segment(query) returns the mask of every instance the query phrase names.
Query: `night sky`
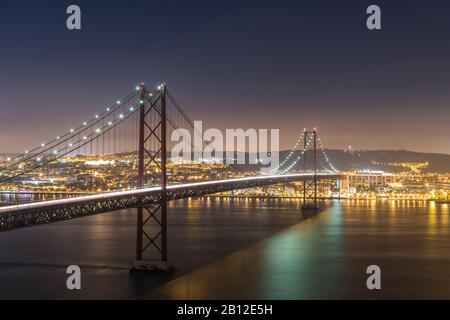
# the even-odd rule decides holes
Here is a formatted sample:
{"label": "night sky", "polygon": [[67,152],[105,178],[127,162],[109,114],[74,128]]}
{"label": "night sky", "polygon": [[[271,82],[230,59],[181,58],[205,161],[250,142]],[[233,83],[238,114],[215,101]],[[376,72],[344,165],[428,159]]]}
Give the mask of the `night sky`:
{"label": "night sky", "polygon": [[[289,148],[296,140],[303,127],[317,127],[326,146],[330,148],[345,148],[350,144],[355,149],[403,149],[431,152],[450,153],[450,2],[433,0],[357,1],[350,0],[268,1],[221,0],[139,1],[128,0],[62,1],[2,1],[0,5],[0,152],[20,152],[64,132],[69,128],[89,118],[129,92],[141,80],[152,86],[164,81],[194,120],[203,120],[205,128],[281,128],[282,148]],[[382,10],[382,31],[369,31],[366,27],[366,7],[371,4],[379,4]],[[66,28],[66,7],[75,3],[82,8],[82,30],[73,32]]]}

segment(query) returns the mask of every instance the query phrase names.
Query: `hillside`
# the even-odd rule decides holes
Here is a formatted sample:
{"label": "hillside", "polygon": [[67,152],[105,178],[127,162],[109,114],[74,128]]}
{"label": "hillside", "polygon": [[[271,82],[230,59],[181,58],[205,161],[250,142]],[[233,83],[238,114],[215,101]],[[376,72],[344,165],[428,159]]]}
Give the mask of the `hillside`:
{"label": "hillside", "polygon": [[[341,150],[325,150],[329,158],[336,168],[342,171],[369,169],[376,170],[382,170],[396,172],[405,170],[405,168],[397,165],[400,163],[429,163],[423,168],[423,172],[447,173],[450,172],[450,155],[430,153],[424,153],[400,150],[357,151],[349,152]],[[280,159],[284,159],[288,152],[282,152]],[[320,163],[325,163],[323,157],[319,157]]]}

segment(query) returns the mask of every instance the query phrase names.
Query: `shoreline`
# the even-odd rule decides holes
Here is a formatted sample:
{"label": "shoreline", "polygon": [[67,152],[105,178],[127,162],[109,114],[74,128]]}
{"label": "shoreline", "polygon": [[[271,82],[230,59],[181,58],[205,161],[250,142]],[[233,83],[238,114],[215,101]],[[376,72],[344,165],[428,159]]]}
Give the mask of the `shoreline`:
{"label": "shoreline", "polygon": [[[416,201],[427,202],[446,203],[450,204],[450,200],[437,200],[429,199],[407,198],[409,199],[401,198],[388,198],[384,197],[374,198],[364,198],[342,197],[318,197],[318,200],[356,200],[379,201],[385,200],[396,201]],[[239,198],[246,199],[244,198],[253,199],[288,199],[301,200],[304,198],[301,196],[272,196],[250,195],[224,195],[218,194],[216,195],[204,196],[207,197],[232,198]]]}

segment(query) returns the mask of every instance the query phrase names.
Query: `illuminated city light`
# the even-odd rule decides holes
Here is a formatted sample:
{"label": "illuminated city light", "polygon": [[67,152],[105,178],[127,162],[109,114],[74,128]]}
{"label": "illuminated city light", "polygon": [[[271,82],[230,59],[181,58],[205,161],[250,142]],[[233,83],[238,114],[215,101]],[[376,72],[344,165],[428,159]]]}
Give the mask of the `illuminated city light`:
{"label": "illuminated city light", "polygon": [[[94,160],[90,161],[86,161],[84,164],[90,166],[96,166],[109,165],[113,165],[115,164],[115,160],[109,160],[111,161],[105,160]],[[97,174],[98,176],[98,173]]]}

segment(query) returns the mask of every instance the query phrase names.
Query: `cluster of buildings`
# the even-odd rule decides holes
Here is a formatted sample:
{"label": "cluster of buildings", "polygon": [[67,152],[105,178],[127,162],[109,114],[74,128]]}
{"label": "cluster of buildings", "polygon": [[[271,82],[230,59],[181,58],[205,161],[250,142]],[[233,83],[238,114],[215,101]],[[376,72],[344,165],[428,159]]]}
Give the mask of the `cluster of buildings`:
{"label": "cluster of buildings", "polygon": [[[125,153],[116,155],[90,156],[77,156],[62,159],[32,171],[6,183],[0,183],[0,192],[11,191],[20,191],[58,193],[95,193],[136,188],[137,182],[137,153]],[[426,165],[410,163],[405,164],[393,163],[390,166],[404,168],[402,172],[392,173],[376,170],[364,170],[341,173],[340,179],[327,181],[321,180],[318,185],[318,197],[331,198],[376,199],[381,198],[395,199],[434,200],[450,200],[450,174],[422,173]],[[245,171],[233,169],[230,165],[213,163],[169,162],[167,167],[169,183],[174,184],[199,181],[204,181],[255,175],[255,171]],[[249,190],[239,190],[225,194],[229,196],[284,197],[303,197],[303,182],[256,188]],[[148,186],[159,184],[159,168],[154,165],[147,168],[145,181]],[[23,168],[17,168],[16,172],[7,172],[0,170],[0,181],[5,177],[19,173]],[[0,161],[0,168],[5,168],[11,160],[4,158]]]}
{"label": "cluster of buildings", "polygon": [[341,193],[350,198],[376,198],[429,200],[444,200],[446,201],[450,199],[450,174],[425,173],[414,171],[410,171],[395,173],[389,173],[382,171],[363,170],[365,171],[350,172],[346,174],[346,179],[342,181]]}
{"label": "cluster of buildings", "polygon": [[[33,191],[62,193],[60,192],[75,193],[95,193],[131,189],[137,187],[138,158],[136,153],[124,153],[126,154],[95,156],[77,156],[64,158],[41,167],[24,174],[19,177],[5,183],[0,183],[0,191]],[[238,177],[249,174],[234,170],[227,165],[220,164],[174,163],[168,162],[167,167],[168,183],[172,184]],[[150,163],[145,174],[145,184],[150,186],[159,184],[159,167]],[[8,167],[9,159],[1,159],[0,163],[0,181],[9,176],[14,176],[27,170],[19,167],[12,171],[1,170]]]}

